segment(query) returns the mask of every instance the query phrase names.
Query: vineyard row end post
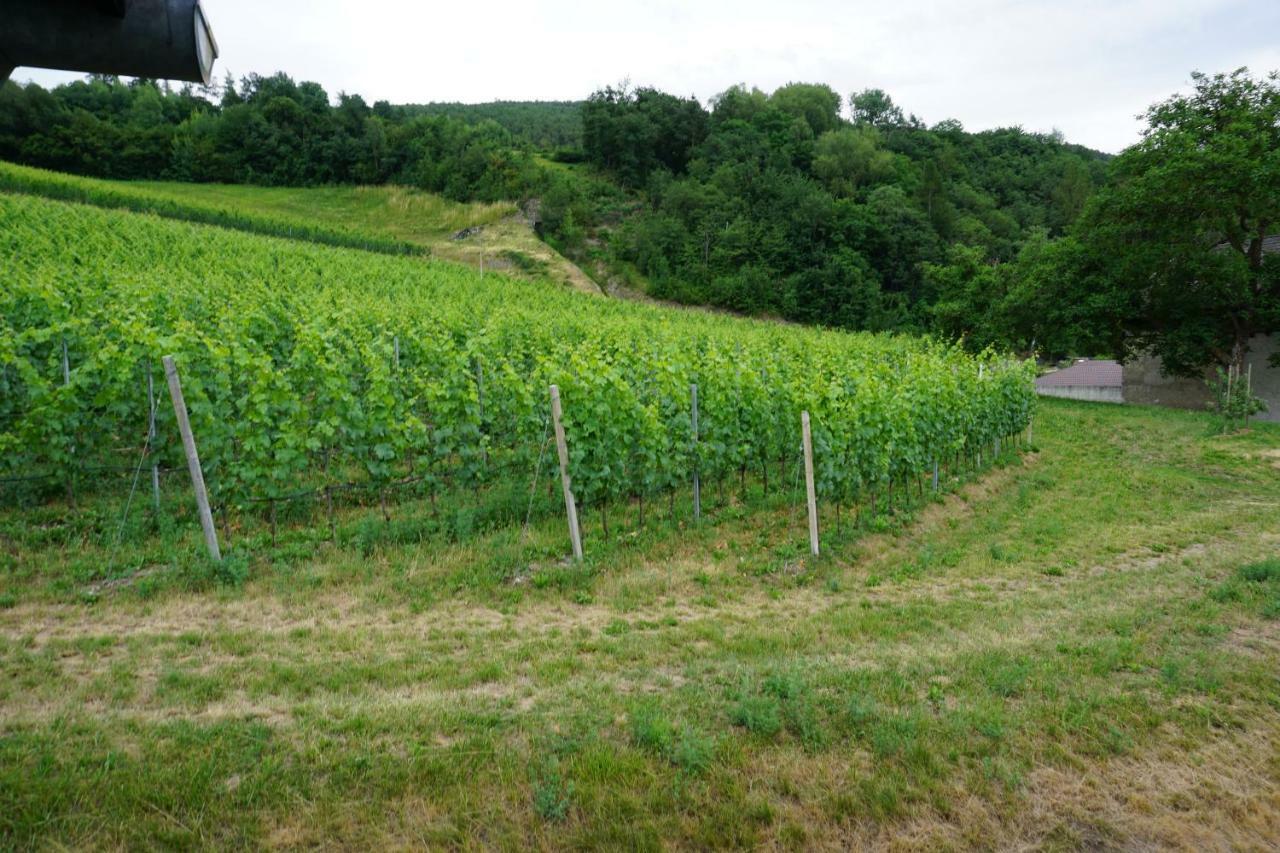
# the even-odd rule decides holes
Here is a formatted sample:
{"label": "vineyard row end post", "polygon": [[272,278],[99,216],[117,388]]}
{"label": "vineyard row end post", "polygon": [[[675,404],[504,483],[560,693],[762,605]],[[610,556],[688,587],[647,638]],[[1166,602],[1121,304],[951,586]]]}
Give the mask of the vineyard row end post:
{"label": "vineyard row end post", "polygon": [[700,520],[701,511],[700,500],[700,475],[698,459],[699,424],[698,403],[698,387],[696,383],[691,385],[691,414],[692,436],[694,447],[693,470],[693,512],[695,522]]}
{"label": "vineyard row end post", "polygon": [[583,552],[575,498],[572,491],[569,470],[569,462],[567,446],[562,420],[562,411],[558,386],[552,384],[550,388],[550,394],[554,432],[561,473],[562,485],[574,558],[578,562],[583,561]]}
{"label": "vineyard row end post", "polygon": [[[70,385],[70,370],[68,345],[64,334],[61,340],[63,386],[66,387]],[[75,476],[74,469],[66,484],[68,503],[74,505],[75,483]],[[74,457],[76,450],[76,446],[73,441],[69,447],[70,454]]]}
{"label": "vineyard row end post", "polygon": [[168,385],[176,416],[193,485],[200,519],[205,539],[211,558],[220,563],[221,556],[205,484],[176,366],[173,356],[164,356],[162,360]]}
{"label": "vineyard row end post", "polygon": [[[1251,362],[1247,367],[1246,376],[1246,402],[1252,400],[1251,382],[1252,364]],[[1248,426],[1251,416],[1247,407],[1246,406],[1245,425]]]}
{"label": "vineyard row end post", "polygon": [[[477,392],[477,415],[479,428],[483,431],[484,421],[484,392],[483,371],[482,362],[477,358],[473,358],[473,369]],[[487,445],[482,442],[482,459],[484,465],[488,465]]]}
{"label": "vineyard row end post", "polygon": [[808,411],[802,411],[801,416],[804,462],[806,486],[810,547],[811,553],[815,557],[819,555],[819,546],[818,523],[811,436],[810,417]]}
{"label": "vineyard row end post", "polygon": [[154,509],[158,514],[160,510],[160,491],[158,461],[156,453],[157,429],[156,423],[157,417],[157,401],[154,389],[153,375],[151,363],[148,358],[146,377],[149,409],[148,430],[148,449],[152,458],[151,473]]}

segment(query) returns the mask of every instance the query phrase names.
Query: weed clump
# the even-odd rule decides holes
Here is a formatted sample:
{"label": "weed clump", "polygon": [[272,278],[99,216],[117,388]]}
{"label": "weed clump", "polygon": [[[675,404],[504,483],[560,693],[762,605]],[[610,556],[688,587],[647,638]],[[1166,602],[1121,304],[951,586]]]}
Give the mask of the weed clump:
{"label": "weed clump", "polygon": [[694,775],[702,773],[711,766],[715,750],[715,742],[712,737],[690,726],[678,725],[669,720],[655,704],[644,704],[631,713],[631,736],[634,743],[643,750],[666,760],[683,771]]}

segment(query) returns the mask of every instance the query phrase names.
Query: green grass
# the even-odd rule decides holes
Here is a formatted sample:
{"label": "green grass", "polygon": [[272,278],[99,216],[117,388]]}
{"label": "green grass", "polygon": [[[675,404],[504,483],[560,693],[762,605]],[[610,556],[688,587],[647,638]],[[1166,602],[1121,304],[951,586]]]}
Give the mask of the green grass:
{"label": "green grass", "polygon": [[376,506],[342,508],[337,542],[304,515],[284,524],[276,548],[260,525],[235,531],[236,576],[215,578],[198,559],[198,528],[176,494],[160,534],[140,522],[112,549],[120,505],[105,497],[73,514],[56,504],[0,513],[0,846],[187,846],[818,847],[900,844],[910,848],[1271,847],[1280,822],[1280,694],[1279,475],[1267,453],[1280,445],[1280,429],[1266,424],[1233,436],[1209,436],[1204,414],[1046,401],[1036,421],[1037,454],[1007,453],[976,481],[945,477],[946,496],[854,528],[823,509],[824,557],[805,560],[803,517],[783,498],[708,498],[709,520],[696,528],[653,512],[642,530],[635,509],[610,515],[611,541],[586,517],[588,564],[565,565],[563,520],[545,515],[524,535],[510,528],[477,529],[461,541],[420,523],[427,505],[401,504],[387,525]]}
{"label": "green grass", "polygon": [[296,220],[309,221],[345,231],[361,231],[427,248],[465,228],[491,225],[515,213],[515,205],[508,203],[483,204],[454,202],[437,195],[401,187],[381,186],[308,188],[287,188],[171,182],[131,182],[129,186],[154,196],[180,202],[251,211]]}

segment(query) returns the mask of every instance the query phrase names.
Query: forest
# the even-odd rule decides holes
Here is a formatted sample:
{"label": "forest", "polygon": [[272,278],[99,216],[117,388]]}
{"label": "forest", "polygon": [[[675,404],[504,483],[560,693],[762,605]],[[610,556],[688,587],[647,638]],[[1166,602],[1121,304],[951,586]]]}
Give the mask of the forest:
{"label": "forest", "polygon": [[[583,102],[395,105],[340,93],[280,73],[176,90],[161,82],[95,76],[52,89],[8,83],[0,91],[0,159],[93,176],[272,185],[399,184],[436,192],[456,201],[530,201],[540,236],[604,284],[616,282],[662,299],[845,329],[931,332],[978,350],[990,345],[1043,356],[1125,354],[1140,347],[1157,350],[1171,370],[1189,375],[1231,360],[1248,334],[1270,330],[1279,314],[1274,262],[1257,254],[1240,229],[1265,232],[1280,181],[1254,179],[1275,149],[1280,100],[1274,76],[1257,80],[1242,69],[1227,75],[1193,75],[1197,90],[1151,107],[1144,140],[1116,158],[1018,127],[969,132],[951,117],[928,124],[876,88],[842,94],[826,84],[792,83],[771,92],[735,85],[704,104],[696,99],[629,85],[602,87]],[[1234,110],[1242,119],[1214,139],[1222,156],[1187,159],[1180,174],[1158,168],[1174,152],[1193,151],[1198,127]],[[1181,240],[1176,268],[1163,263],[1166,227]],[[1189,277],[1214,281],[1209,299],[1187,299]],[[1194,185],[1201,207],[1180,212],[1176,203]],[[1152,276],[1167,286],[1137,293],[1130,282]],[[1220,298],[1243,280],[1253,289],[1243,298]],[[1219,242],[1237,251],[1206,253]],[[1207,180],[1210,167],[1228,180]]]}
{"label": "forest", "polygon": [[[495,121],[455,117],[425,108],[397,107],[380,100],[371,106],[358,95],[340,94],[334,99],[317,83],[297,82],[281,72],[268,77],[255,75],[209,87],[184,86],[177,90],[156,81],[94,76],[47,91],[37,85],[6,84],[0,91],[0,159],[96,177],[293,186],[399,183],[440,193],[455,200],[509,200],[527,195],[538,182],[529,144],[518,139]],[[496,115],[519,116],[519,107]]]}
{"label": "forest", "polygon": [[954,119],[928,126],[916,116],[906,114],[884,93],[875,89],[850,95],[851,118],[843,117],[843,97],[826,85],[790,84],[770,94],[735,86],[714,99],[708,112],[698,102],[651,90],[603,89],[583,107],[584,147],[587,160],[642,195],[645,206],[616,229],[615,251],[645,274],[655,296],[808,322],[867,329],[932,329],[958,334],[974,331],[951,322],[951,265],[1011,261],[1026,247],[1063,233],[1079,215],[1090,192],[1105,178],[1106,158],[1099,153],[1015,128],[970,134]]}

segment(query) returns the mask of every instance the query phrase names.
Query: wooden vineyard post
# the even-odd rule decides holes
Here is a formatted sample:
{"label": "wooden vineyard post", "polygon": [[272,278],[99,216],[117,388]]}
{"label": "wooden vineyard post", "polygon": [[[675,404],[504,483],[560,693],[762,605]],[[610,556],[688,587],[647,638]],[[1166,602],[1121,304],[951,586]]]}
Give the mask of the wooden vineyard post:
{"label": "wooden vineyard post", "polygon": [[152,366],[148,359],[147,370],[147,383],[149,410],[148,448],[152,457],[151,474],[154,508],[158,515],[160,509],[160,490],[158,464],[156,453],[157,430],[156,426],[157,408],[154,388]]}
{"label": "wooden vineyard post", "polygon": [[932,490],[936,493],[939,489],[939,463],[936,457],[932,464]]}
{"label": "wooden vineyard post", "polygon": [[[70,386],[70,373],[68,347],[65,336],[61,340],[62,361],[63,387]],[[74,505],[75,491],[75,475],[73,470],[66,484],[67,497],[69,505]],[[76,448],[74,442],[69,446],[70,454],[74,457]]]}
{"label": "wooden vineyard post", "polygon": [[221,556],[204,480],[175,362],[172,356],[164,356],[162,360],[169,389],[175,411],[198,507],[199,515],[205,539],[210,555],[214,561],[221,561]]}
{"label": "wooden vineyard post", "polygon": [[691,412],[692,436],[694,447],[693,472],[693,510],[695,522],[700,520],[701,509],[700,504],[700,475],[697,444],[699,440],[698,403],[698,388],[696,383],[691,385]]}
{"label": "wooden vineyard post", "polygon": [[[484,417],[484,398],[483,369],[479,358],[473,358],[473,370],[477,393],[477,410],[478,426],[483,435]],[[487,445],[482,442],[482,461],[485,466],[488,464]]]}
{"label": "wooden vineyard post", "polygon": [[1251,414],[1247,406],[1248,402],[1252,400],[1251,383],[1252,364],[1251,363],[1247,366],[1246,375],[1246,404],[1245,425],[1248,426],[1251,418]]}
{"label": "wooden vineyard post", "polygon": [[810,547],[812,556],[819,556],[819,544],[818,525],[811,436],[810,419],[808,411],[803,411],[801,415],[804,459],[808,514]]}
{"label": "wooden vineyard post", "polygon": [[562,421],[562,412],[558,386],[550,385],[550,393],[554,431],[560,467],[563,492],[574,558],[578,562],[583,561],[583,552],[575,499],[572,491],[569,470],[569,461],[566,441]]}

